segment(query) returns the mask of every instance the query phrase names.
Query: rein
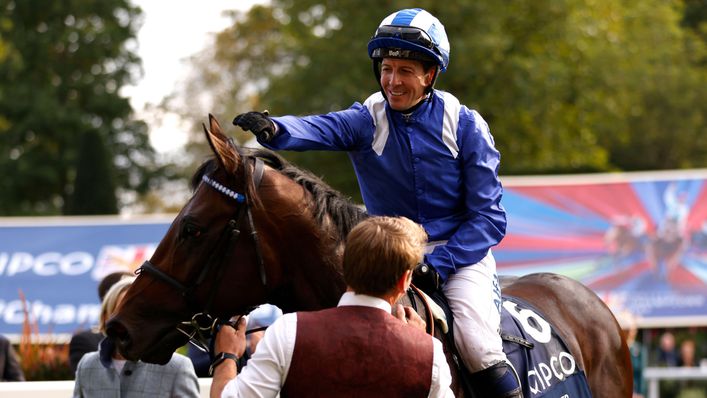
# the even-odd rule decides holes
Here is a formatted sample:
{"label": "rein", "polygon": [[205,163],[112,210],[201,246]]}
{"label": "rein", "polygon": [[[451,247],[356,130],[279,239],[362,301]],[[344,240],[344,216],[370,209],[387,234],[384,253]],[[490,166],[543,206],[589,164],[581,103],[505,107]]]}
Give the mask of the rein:
{"label": "rein", "polygon": [[[238,241],[241,232],[239,228],[245,216],[251,231],[251,237],[254,243],[259,270],[260,280],[263,285],[267,286],[267,278],[258,238],[249,204],[246,195],[234,191],[210,177],[203,174],[202,182],[226,196],[236,201],[237,206],[233,217],[227,222],[225,227],[218,239],[216,246],[195,281],[189,285],[184,284],[168,274],[154,266],[148,259],[134,272],[138,275],[144,272],[167,284],[177,290],[186,301],[193,314],[190,320],[181,322],[177,327],[178,331],[189,338],[189,342],[202,351],[209,352],[205,342],[221,324],[229,323],[209,314],[224,268],[230,253],[229,249]],[[215,280],[216,284],[211,288],[205,306],[200,306],[195,298],[194,293],[212,271],[216,271]],[[264,170],[264,163],[260,158],[248,156],[244,159],[254,159],[253,173],[252,177],[254,185],[257,189],[261,183]],[[244,181],[248,181],[247,163],[243,161]],[[241,316],[247,314],[256,307],[246,309]],[[250,333],[261,330],[262,327],[245,332]],[[191,331],[182,329],[191,327]]]}

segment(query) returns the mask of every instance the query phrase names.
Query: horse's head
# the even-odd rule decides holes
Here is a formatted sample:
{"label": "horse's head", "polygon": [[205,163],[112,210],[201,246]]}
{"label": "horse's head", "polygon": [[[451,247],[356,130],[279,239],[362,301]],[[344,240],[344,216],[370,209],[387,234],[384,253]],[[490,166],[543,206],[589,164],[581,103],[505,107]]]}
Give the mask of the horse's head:
{"label": "horse's head", "polygon": [[[271,167],[255,156],[240,149],[224,134],[215,118],[209,115],[209,129],[203,127],[215,157],[202,165],[192,179],[193,195],[177,216],[151,258],[139,270],[139,275],[127,293],[117,314],[108,322],[107,333],[124,356],[129,359],[163,364],[169,361],[172,353],[190,339],[208,337],[214,320],[247,313],[256,306],[267,302],[277,305],[285,311],[322,308],[335,305],[344,287],[340,272],[341,245],[348,226],[342,230],[336,218],[320,207],[321,186],[311,186],[316,178],[301,172],[298,178],[282,170],[295,169],[273,153],[267,154]],[[360,213],[353,211],[352,225],[361,217]]]}

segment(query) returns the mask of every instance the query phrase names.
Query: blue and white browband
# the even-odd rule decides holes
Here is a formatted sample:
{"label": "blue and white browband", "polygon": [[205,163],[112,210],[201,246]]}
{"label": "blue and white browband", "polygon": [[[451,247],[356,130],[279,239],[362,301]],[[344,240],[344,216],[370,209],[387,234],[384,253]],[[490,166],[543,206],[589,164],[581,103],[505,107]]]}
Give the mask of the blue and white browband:
{"label": "blue and white browband", "polygon": [[239,203],[245,202],[246,197],[242,194],[236,192],[228,188],[216,181],[210,178],[206,175],[202,175],[202,181],[209,185],[218,191],[234,199]]}

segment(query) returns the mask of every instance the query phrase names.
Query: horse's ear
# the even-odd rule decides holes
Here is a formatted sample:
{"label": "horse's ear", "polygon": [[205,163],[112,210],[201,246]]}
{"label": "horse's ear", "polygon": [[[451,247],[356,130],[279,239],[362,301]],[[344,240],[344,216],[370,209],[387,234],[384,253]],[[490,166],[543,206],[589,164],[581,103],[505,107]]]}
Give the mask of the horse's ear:
{"label": "horse's ear", "polygon": [[234,143],[226,135],[222,133],[220,124],[212,114],[209,114],[209,128],[202,124],[207,140],[212,150],[223,167],[230,173],[234,173],[240,160],[240,156]]}

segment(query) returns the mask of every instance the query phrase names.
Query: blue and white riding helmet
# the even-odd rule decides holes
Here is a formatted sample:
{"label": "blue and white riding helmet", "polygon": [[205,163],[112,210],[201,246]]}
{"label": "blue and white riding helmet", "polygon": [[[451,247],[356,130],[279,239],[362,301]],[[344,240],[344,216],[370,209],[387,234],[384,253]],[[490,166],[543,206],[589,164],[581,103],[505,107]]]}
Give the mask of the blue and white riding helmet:
{"label": "blue and white riding helmet", "polygon": [[412,59],[423,61],[433,61],[437,63],[440,72],[444,72],[449,64],[450,46],[444,26],[435,16],[420,8],[404,9],[391,14],[383,20],[368,44],[368,50],[369,56],[375,63],[386,57]]}

